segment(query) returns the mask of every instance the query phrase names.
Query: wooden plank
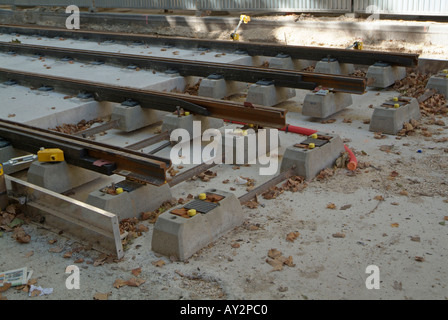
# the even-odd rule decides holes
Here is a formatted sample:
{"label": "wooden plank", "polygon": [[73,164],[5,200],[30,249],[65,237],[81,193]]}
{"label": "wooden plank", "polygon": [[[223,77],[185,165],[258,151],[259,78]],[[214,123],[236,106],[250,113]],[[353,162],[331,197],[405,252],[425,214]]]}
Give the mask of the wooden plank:
{"label": "wooden plank", "polygon": [[118,217],[114,214],[79,201],[43,188],[13,177],[5,175],[8,197],[25,202],[26,214],[34,220],[44,221],[43,226],[52,229],[62,231],[66,234],[73,236],[81,241],[91,244],[93,248],[106,253],[113,253],[119,259],[124,256],[121,240]]}

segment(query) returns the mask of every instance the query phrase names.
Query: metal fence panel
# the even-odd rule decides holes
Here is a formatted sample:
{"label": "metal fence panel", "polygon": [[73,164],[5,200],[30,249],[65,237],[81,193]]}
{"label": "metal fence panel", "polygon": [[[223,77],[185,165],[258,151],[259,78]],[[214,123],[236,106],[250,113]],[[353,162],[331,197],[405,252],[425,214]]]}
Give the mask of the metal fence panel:
{"label": "metal fence panel", "polygon": [[323,0],[198,0],[198,9],[205,10],[214,10],[237,11],[245,10],[252,11],[268,11],[285,12],[289,11],[294,12],[351,12],[351,0],[331,0],[327,1]]}
{"label": "metal fence panel", "polygon": [[8,5],[25,6],[57,6],[66,7],[70,5],[76,5],[79,7],[88,7],[92,6],[92,0],[71,0],[73,1],[65,0],[38,0],[40,1],[32,0],[0,0],[0,4]]}
{"label": "metal fence panel", "polygon": [[100,8],[124,8],[147,9],[160,9],[183,10],[196,10],[197,4],[197,0],[94,0],[95,7]]}
{"label": "metal fence panel", "polygon": [[0,0],[0,4],[23,6],[61,6],[76,5],[80,7],[117,8],[156,9],[200,10],[210,10],[218,11],[222,10],[229,11],[246,11],[299,12],[351,12],[351,0],[52,0],[41,0],[37,1],[33,0]]}
{"label": "metal fence panel", "polygon": [[448,0],[375,0],[354,0],[354,12],[359,13],[368,13],[391,14],[416,15],[448,15]]}

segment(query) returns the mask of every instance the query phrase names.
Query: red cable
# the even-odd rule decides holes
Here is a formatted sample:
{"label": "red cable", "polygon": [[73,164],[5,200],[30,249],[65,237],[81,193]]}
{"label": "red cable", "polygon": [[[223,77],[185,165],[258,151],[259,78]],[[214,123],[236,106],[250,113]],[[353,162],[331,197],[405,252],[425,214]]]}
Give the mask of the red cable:
{"label": "red cable", "polygon": [[[318,132],[318,131],[306,128],[288,125],[287,124],[284,128],[280,129],[280,131],[288,132],[309,136]],[[344,145],[344,147],[346,151],[349,155],[349,162],[347,166],[348,169],[352,171],[356,170],[358,163],[357,159],[353,152],[346,146],[348,145]],[[245,123],[236,121],[230,121],[226,120],[224,121],[229,122],[237,124],[245,125]]]}

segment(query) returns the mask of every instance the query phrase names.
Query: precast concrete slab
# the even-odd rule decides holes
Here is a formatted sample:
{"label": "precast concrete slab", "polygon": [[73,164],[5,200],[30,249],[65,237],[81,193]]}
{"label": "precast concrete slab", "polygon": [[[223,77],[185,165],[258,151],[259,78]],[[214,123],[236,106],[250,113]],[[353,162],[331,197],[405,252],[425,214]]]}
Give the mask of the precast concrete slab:
{"label": "precast concrete slab", "polygon": [[272,82],[266,81],[260,81],[250,86],[247,94],[246,101],[255,104],[271,107],[288,100],[296,96],[296,92],[294,88],[276,87]]}
{"label": "precast concrete slab", "polygon": [[308,93],[305,97],[302,110],[303,115],[322,119],[330,116],[348,107],[353,104],[353,99],[351,94],[338,92],[335,93],[328,90],[322,90],[318,90]]}
{"label": "precast concrete slab", "polygon": [[402,97],[395,97],[388,100],[381,105],[375,108],[370,122],[369,130],[373,132],[380,132],[385,134],[396,135],[403,127],[404,123],[420,119],[421,115],[419,104],[416,98]]}
{"label": "precast concrete slab", "polygon": [[[112,186],[108,186],[94,191],[89,194],[86,203],[115,214],[122,220],[126,218],[137,217],[143,212],[153,211],[157,209],[165,202],[173,199],[169,185],[165,184],[160,186],[147,185],[128,180],[124,180],[117,183]],[[123,192],[118,194],[113,192],[108,193],[108,190],[122,188]]]}
{"label": "precast concrete slab", "polygon": [[82,120],[89,120],[97,118],[103,118],[110,114],[114,104],[107,102],[98,102],[91,99],[82,99],[51,91],[47,92],[43,92],[18,85],[10,85],[0,84],[0,98],[2,102],[2,107],[0,110],[0,118],[6,119],[46,129],[50,128],[54,128],[65,123],[77,123]]}
{"label": "precast concrete slab", "polygon": [[100,174],[78,167],[68,164],[64,161],[58,162],[46,162],[34,161],[30,166],[27,173],[27,181],[33,184],[58,193],[62,193],[92,181],[100,177]]}
{"label": "precast concrete slab", "polygon": [[369,67],[366,76],[368,80],[368,86],[376,88],[386,88],[391,86],[395,84],[395,82],[401,80],[405,78],[407,74],[406,67],[393,66],[383,63],[378,63]]}
{"label": "precast concrete slab", "polygon": [[448,69],[446,69],[431,77],[430,78],[427,84],[426,89],[433,89],[442,94],[446,97],[448,97]]}
{"label": "precast concrete slab", "polygon": [[[151,246],[153,251],[168,257],[173,257],[181,261],[187,260],[196,252],[217,239],[234,228],[242,224],[246,216],[237,197],[232,193],[220,190],[210,189],[204,192],[206,199],[202,200],[197,197],[186,204],[178,206],[163,213],[159,216],[155,224],[152,237]],[[192,214],[190,210],[194,210]]]}
{"label": "precast concrete slab", "polygon": [[301,142],[287,148],[284,153],[280,169],[280,173],[293,168],[296,175],[304,177],[307,181],[313,179],[320,171],[333,166],[337,158],[339,158],[345,150],[344,144],[338,135],[318,132],[315,137],[309,137]]}

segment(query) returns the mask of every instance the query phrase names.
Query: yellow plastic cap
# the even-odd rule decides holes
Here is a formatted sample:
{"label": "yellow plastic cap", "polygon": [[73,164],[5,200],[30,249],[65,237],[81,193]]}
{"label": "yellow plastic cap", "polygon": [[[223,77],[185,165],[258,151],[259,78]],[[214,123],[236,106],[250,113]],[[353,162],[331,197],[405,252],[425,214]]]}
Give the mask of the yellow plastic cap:
{"label": "yellow plastic cap", "polygon": [[400,104],[394,104],[394,108],[399,108],[400,106]]}
{"label": "yellow plastic cap", "polygon": [[116,191],[116,194],[120,194],[124,192],[123,188],[119,187],[121,188],[118,188],[114,191]]}
{"label": "yellow plastic cap", "polygon": [[186,111],[187,112],[184,112],[185,117],[186,116],[190,115],[190,112]]}
{"label": "yellow plastic cap", "polygon": [[394,101],[399,101],[398,97],[394,97],[393,100]]}
{"label": "yellow plastic cap", "polygon": [[310,149],[314,149],[315,148],[315,144],[314,143],[310,143],[309,146]]}
{"label": "yellow plastic cap", "polygon": [[199,193],[199,199],[201,200],[205,200],[206,198],[206,194],[205,193],[201,193],[200,195]]}
{"label": "yellow plastic cap", "polygon": [[196,213],[197,213],[195,209],[190,209],[189,211],[188,209],[188,213],[187,211],[188,216],[192,217],[196,215]]}
{"label": "yellow plastic cap", "polygon": [[310,138],[315,139],[319,138],[318,137],[318,135],[316,134],[312,134],[310,137]]}

